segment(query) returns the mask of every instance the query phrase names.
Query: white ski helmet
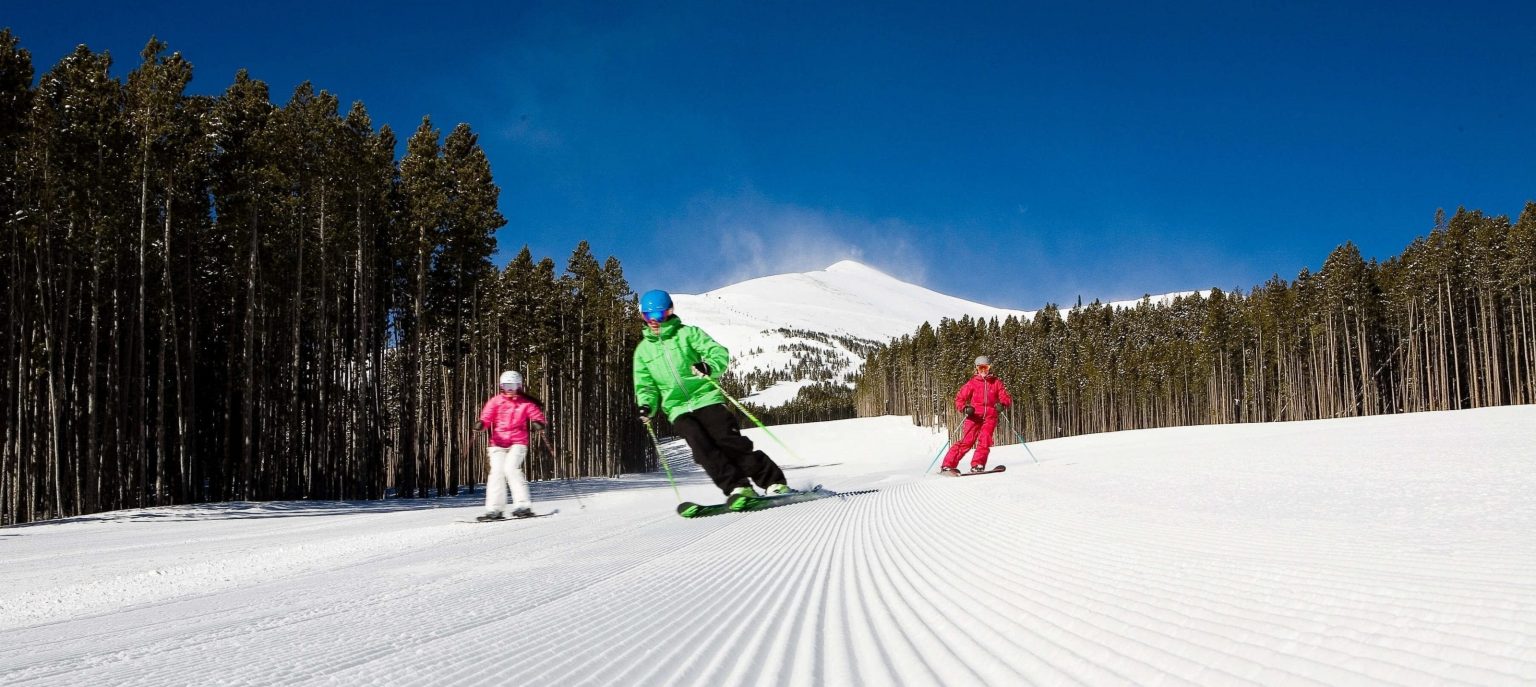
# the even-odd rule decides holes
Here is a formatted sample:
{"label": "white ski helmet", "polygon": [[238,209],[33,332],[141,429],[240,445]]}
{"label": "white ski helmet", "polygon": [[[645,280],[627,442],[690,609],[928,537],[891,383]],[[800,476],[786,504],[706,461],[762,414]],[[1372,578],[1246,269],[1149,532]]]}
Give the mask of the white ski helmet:
{"label": "white ski helmet", "polygon": [[521,373],[514,371],[506,371],[501,374],[499,384],[503,388],[509,390],[516,390],[523,388],[523,379]]}
{"label": "white ski helmet", "polygon": [[975,360],[974,365],[978,367],[984,365],[989,367],[993,364],[988,356],[982,355],[984,356],[978,356]]}

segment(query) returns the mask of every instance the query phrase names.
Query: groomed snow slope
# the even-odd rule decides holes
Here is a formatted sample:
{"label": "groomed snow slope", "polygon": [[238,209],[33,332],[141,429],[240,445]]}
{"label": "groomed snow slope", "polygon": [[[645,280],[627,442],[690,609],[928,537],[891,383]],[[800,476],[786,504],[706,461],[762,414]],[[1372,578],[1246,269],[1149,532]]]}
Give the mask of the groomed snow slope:
{"label": "groomed snow slope", "polygon": [[[1032,443],[1037,465],[1016,445],[993,452],[1008,473],[958,479],[922,475],[944,438],[892,417],[774,428],[799,457],[752,433],[800,485],[881,489],[874,494],[692,521],[673,516],[674,496],[660,475],[581,481],[579,503],[563,482],[535,485],[539,508],[560,510],[552,517],[493,524],[455,524],[479,512],[471,498],[428,504],[272,503],[126,511],[0,531],[0,682],[8,685],[241,684],[539,685],[1234,684],[1306,685],[1429,684],[1524,685],[1536,683],[1536,406],[1375,418],[1125,432]],[[682,471],[683,497],[711,501],[715,493],[696,470]]]}

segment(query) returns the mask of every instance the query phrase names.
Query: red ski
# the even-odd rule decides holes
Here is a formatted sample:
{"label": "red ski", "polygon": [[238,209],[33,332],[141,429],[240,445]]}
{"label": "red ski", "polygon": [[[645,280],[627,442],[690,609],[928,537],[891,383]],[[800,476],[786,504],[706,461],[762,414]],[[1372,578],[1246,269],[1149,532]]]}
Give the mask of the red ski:
{"label": "red ski", "polygon": [[992,474],[1006,471],[1006,466],[999,465],[990,469],[978,472],[963,471],[953,472],[947,472],[941,471],[940,474],[946,476],[953,476],[960,477],[982,475]]}

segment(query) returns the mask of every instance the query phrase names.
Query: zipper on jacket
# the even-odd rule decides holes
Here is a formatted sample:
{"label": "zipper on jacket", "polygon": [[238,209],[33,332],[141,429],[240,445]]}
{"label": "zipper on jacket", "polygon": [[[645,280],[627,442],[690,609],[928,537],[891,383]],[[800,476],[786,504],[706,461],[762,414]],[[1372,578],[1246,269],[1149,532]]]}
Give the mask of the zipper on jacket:
{"label": "zipper on jacket", "polygon": [[[666,346],[662,345],[662,352],[675,379],[679,388],[685,396],[687,407],[686,413],[695,411],[694,404],[694,400],[692,394],[688,392],[678,371],[678,367],[674,362]],[[682,334],[679,327],[679,333],[671,337],[675,339]],[[666,343],[661,340],[660,344]]]}

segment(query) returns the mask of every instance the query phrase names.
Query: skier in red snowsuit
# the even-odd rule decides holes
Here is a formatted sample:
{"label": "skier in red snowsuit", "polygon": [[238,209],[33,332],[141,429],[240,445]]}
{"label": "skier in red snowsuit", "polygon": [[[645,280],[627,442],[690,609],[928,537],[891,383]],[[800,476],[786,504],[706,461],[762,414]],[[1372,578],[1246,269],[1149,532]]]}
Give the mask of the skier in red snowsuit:
{"label": "skier in red snowsuit", "polygon": [[992,375],[990,360],[986,355],[975,359],[976,374],[962,386],[955,398],[955,409],[965,415],[962,438],[954,444],[946,455],[939,473],[945,475],[958,475],[958,463],[965,453],[974,445],[976,449],[969,468],[973,472],[984,472],[993,441],[993,435],[1003,409],[1011,406],[1012,400],[1000,379]]}

